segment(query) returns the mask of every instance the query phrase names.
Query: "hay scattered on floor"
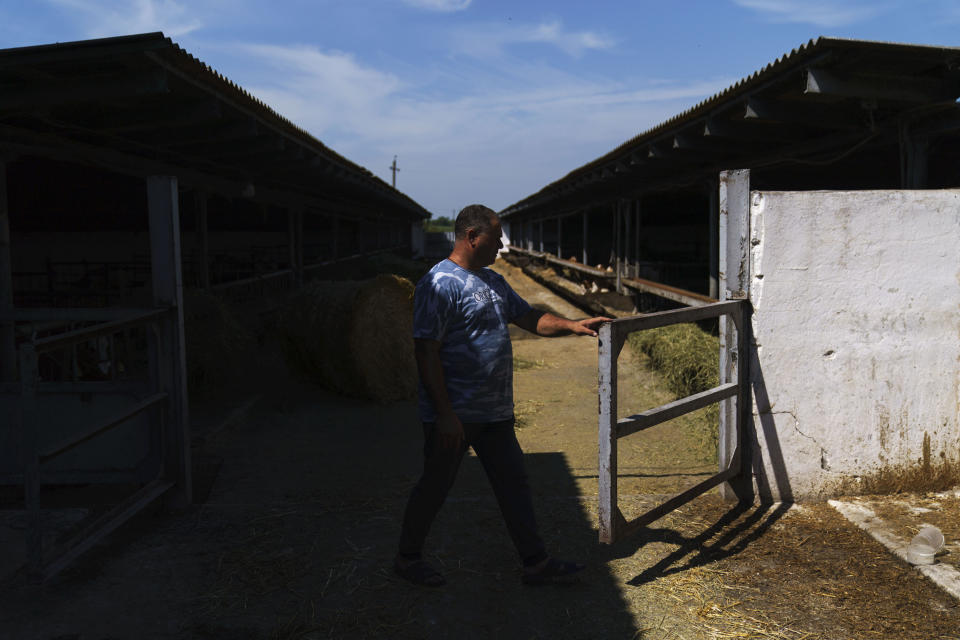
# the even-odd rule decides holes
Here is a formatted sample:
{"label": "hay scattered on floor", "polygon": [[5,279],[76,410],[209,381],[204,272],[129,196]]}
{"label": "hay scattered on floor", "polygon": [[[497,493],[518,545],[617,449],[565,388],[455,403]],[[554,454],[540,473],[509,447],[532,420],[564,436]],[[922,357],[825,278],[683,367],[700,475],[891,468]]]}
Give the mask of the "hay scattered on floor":
{"label": "hay scattered on floor", "polygon": [[707,390],[717,385],[719,380],[719,347],[718,338],[704,331],[694,324],[687,323],[667,326],[651,330],[633,333],[628,337],[628,342],[635,350],[648,356],[653,367],[662,373],[670,389],[680,396],[687,396]]}
{"label": "hay scattered on floor", "polygon": [[294,369],[329,388],[343,394],[368,398],[380,402],[388,402],[411,398],[416,393],[417,375],[413,351],[412,333],[413,285],[408,279],[384,273],[366,281],[344,282],[318,282],[305,287],[279,314],[278,327],[285,356]]}
{"label": "hay scattered on floor", "polygon": [[[719,342],[717,337],[699,328],[696,324],[684,323],[630,334],[627,341],[633,350],[648,357],[650,366],[661,374],[668,388],[680,398],[711,389],[719,384]],[[716,451],[719,437],[717,427],[719,416],[719,405],[713,404],[698,411],[696,423],[691,425],[707,450]]]}
{"label": "hay scattered on floor", "polygon": [[515,403],[515,407],[514,411],[515,417],[515,421],[514,425],[516,429],[523,429],[533,424],[533,418],[540,410],[544,406],[543,402],[535,400],[524,400]]}
{"label": "hay scattered on floor", "polygon": [[548,368],[552,366],[541,359],[532,360],[515,355],[513,355],[513,368],[516,372],[518,370],[539,369]]}

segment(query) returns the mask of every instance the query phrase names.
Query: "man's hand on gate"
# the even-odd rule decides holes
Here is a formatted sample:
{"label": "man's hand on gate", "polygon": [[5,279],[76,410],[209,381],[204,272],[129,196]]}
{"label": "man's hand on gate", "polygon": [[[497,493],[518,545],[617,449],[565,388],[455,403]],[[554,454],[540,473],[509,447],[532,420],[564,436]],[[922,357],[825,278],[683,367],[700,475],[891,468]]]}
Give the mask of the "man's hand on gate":
{"label": "man's hand on gate", "polygon": [[612,321],[614,319],[607,317],[594,317],[585,319],[574,321],[571,327],[571,332],[578,335],[588,335],[596,337],[598,335],[597,330],[603,323]]}
{"label": "man's hand on gate", "polygon": [[614,320],[607,317],[597,317],[578,320],[572,320],[535,309],[532,309],[527,313],[514,320],[513,323],[526,330],[541,336],[550,337],[569,335],[588,335],[596,337],[598,328],[601,324]]}
{"label": "man's hand on gate", "polygon": [[462,447],[464,439],[464,430],[461,422],[457,416],[452,412],[438,415],[436,425],[440,446],[447,449],[457,450]]}

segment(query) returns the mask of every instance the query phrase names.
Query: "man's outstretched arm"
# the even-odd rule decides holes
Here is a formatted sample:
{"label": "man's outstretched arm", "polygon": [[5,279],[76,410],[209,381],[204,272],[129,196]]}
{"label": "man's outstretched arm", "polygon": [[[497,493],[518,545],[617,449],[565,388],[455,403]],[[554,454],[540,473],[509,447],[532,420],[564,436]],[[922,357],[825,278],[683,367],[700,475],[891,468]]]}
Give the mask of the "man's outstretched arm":
{"label": "man's outstretched arm", "polygon": [[596,317],[577,320],[571,320],[543,311],[533,309],[514,321],[516,325],[532,333],[546,337],[557,337],[571,334],[597,336],[597,330],[600,325],[614,319],[607,317]]}

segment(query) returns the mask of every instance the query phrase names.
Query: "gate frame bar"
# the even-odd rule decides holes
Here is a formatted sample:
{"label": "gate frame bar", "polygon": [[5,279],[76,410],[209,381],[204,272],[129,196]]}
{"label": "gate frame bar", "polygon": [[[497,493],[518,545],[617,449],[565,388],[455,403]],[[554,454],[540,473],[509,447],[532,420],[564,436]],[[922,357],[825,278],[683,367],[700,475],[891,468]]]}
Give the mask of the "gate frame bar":
{"label": "gate frame bar", "polygon": [[[720,171],[718,182],[718,267],[720,302],[682,309],[617,320],[600,327],[598,348],[599,410],[599,538],[602,543],[612,544],[719,484],[721,495],[727,501],[753,502],[755,493],[752,475],[752,440],[748,437],[753,419],[749,369],[752,337],[750,293],[751,272],[750,169]],[[617,504],[617,439],[706,406],[719,401],[719,473],[673,497],[630,522],[626,521]],[[692,322],[713,317],[720,317],[719,386],[625,419],[617,418],[617,358],[629,333],[682,322]]]}
{"label": "gate frame bar", "polygon": [[[599,331],[598,377],[599,381],[599,541],[611,545],[716,486],[741,477],[749,470],[743,466],[747,458],[743,453],[745,422],[742,418],[750,414],[743,410],[751,400],[746,360],[741,361],[734,353],[730,361],[736,367],[735,382],[722,382],[719,386],[625,418],[617,418],[617,360],[629,333],[680,323],[692,322],[722,316],[730,317],[737,331],[736,352],[747,354],[750,306],[745,300],[731,300],[706,305],[619,319],[602,325]],[[725,465],[721,458],[721,471],[628,522],[618,507],[617,486],[617,440],[704,407],[731,398],[736,398],[738,420],[736,426],[734,451]]]}

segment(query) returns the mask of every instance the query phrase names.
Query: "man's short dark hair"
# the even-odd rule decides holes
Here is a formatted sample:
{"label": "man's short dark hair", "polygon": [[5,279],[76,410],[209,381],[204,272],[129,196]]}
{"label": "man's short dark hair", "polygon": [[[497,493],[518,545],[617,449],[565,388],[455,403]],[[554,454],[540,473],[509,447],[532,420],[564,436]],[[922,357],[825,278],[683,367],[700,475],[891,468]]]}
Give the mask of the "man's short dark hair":
{"label": "man's short dark hair", "polygon": [[468,229],[472,228],[477,229],[480,233],[489,232],[492,228],[493,222],[497,215],[495,211],[483,205],[477,204],[472,204],[462,209],[457,216],[455,223],[455,238],[460,239],[466,237]]}

